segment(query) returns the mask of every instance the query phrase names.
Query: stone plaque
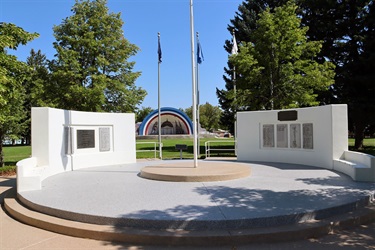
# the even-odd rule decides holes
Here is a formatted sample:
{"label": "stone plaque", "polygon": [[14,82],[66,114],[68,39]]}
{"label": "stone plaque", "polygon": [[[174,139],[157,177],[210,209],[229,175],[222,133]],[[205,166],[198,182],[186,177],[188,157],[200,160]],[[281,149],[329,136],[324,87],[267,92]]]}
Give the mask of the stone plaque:
{"label": "stone plaque", "polygon": [[301,125],[299,124],[290,124],[290,148],[301,148]]}
{"label": "stone plaque", "polygon": [[279,111],[278,114],[278,120],[281,121],[296,121],[298,118],[298,112],[295,110],[289,110],[287,111]]}
{"label": "stone plaque", "polygon": [[274,147],[274,125],[270,124],[266,124],[268,125],[263,125],[263,147]]}
{"label": "stone plaque", "polygon": [[307,124],[303,124],[303,148],[306,149],[313,149],[313,124],[311,123],[305,123]]}
{"label": "stone plaque", "polygon": [[99,151],[101,152],[110,151],[111,147],[110,141],[111,143],[110,136],[110,128],[106,127],[102,127],[100,128],[99,129]]}
{"label": "stone plaque", "polygon": [[288,146],[288,125],[286,124],[277,124],[277,138],[276,136],[277,143],[277,147],[280,148],[287,148]]}
{"label": "stone plaque", "polygon": [[91,148],[95,148],[95,130],[77,130],[77,149]]}

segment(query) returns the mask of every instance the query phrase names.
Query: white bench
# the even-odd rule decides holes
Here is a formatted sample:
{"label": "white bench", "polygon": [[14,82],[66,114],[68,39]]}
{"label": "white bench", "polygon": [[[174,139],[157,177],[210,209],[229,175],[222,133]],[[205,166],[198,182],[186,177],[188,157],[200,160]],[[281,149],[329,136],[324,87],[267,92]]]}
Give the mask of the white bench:
{"label": "white bench", "polygon": [[348,175],[355,181],[362,181],[375,182],[375,158],[374,156],[352,151],[345,151],[340,159],[333,159],[333,169]]}
{"label": "white bench", "polygon": [[34,190],[40,190],[42,186],[41,185],[42,179],[41,177],[43,172],[45,168],[43,167],[38,167],[37,164],[37,158],[35,157],[31,157],[17,162],[17,192],[27,191]]}

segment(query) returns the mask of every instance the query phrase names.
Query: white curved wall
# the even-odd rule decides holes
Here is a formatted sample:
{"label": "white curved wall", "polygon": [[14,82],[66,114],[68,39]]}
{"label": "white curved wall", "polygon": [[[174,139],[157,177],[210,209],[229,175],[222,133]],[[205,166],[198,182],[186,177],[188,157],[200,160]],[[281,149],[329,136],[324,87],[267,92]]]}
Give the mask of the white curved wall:
{"label": "white curved wall", "polygon": [[[297,111],[297,119],[293,121],[278,121],[278,113],[282,110],[245,112],[239,112],[237,115],[237,157],[239,161],[256,161],[281,162],[307,165],[320,167],[328,169],[333,169],[333,159],[340,159],[348,148],[348,133],[347,110],[347,105],[328,105],[308,108],[292,109]],[[301,128],[301,148],[292,148],[290,144],[290,124],[300,124]],[[289,128],[288,133],[288,146],[284,148],[277,147],[277,133],[276,129],[278,124],[285,124]],[[302,128],[303,124],[312,124],[313,128],[313,149],[303,149],[303,139]],[[263,125],[274,125],[274,147],[264,147],[263,138]]]}
{"label": "white curved wall", "polygon": [[[128,113],[102,113],[71,111],[44,107],[42,108],[32,108],[32,160],[23,161],[18,164],[17,174],[18,192],[30,190],[40,189],[40,182],[47,177],[60,173],[89,167],[124,164],[136,162],[135,123],[135,115]],[[78,131],[91,131],[89,137],[91,145],[85,144],[85,138],[81,135],[78,139]]]}

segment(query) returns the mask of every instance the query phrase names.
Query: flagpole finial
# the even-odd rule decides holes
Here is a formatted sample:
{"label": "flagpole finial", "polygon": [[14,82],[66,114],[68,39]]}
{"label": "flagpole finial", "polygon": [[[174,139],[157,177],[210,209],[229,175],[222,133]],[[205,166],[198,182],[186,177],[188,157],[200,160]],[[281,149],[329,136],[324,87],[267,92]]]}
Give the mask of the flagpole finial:
{"label": "flagpole finial", "polygon": [[233,37],[235,34],[235,29],[233,29],[232,31]]}
{"label": "flagpole finial", "polygon": [[196,36],[198,39],[199,35],[199,32],[196,32]]}
{"label": "flagpole finial", "polygon": [[158,37],[160,37],[160,32],[158,32]]}

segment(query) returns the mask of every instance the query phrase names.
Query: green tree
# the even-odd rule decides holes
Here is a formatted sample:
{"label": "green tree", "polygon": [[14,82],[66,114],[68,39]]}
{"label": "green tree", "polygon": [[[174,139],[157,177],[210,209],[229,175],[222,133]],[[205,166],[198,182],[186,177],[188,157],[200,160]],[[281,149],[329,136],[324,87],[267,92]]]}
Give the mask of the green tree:
{"label": "green tree", "polygon": [[[227,28],[231,36],[233,31],[235,31],[236,40],[238,44],[249,42],[256,42],[252,34],[256,27],[256,23],[259,18],[259,14],[267,8],[273,9],[287,2],[286,0],[245,0],[238,8],[238,10],[235,14],[234,18],[230,20],[230,23]],[[225,74],[223,78],[225,82],[225,89],[216,89],[216,93],[218,98],[220,108],[222,109],[222,114],[220,120],[221,128],[227,128],[234,134],[234,117],[236,110],[245,110],[246,107],[237,107],[234,103],[234,95],[229,93],[233,90],[234,83],[233,78],[233,65],[228,59],[228,66],[224,68]],[[233,40],[226,40],[225,43],[224,48],[230,55],[233,44]],[[237,80],[241,78],[241,75],[236,75]]]}
{"label": "green tree", "polygon": [[17,49],[19,45],[24,45],[38,36],[36,33],[30,33],[13,24],[7,23],[0,23],[0,167],[4,166],[2,143],[5,137],[6,136],[19,135],[22,131],[23,127],[19,124],[25,116],[25,112],[23,107],[24,95],[24,89],[22,84],[30,72],[30,68],[25,63],[18,61],[16,56],[7,53],[9,49]]}
{"label": "green tree", "polygon": [[[211,105],[211,104],[207,102],[203,105],[200,105],[199,112],[199,118],[200,126],[210,131],[214,129],[218,129],[222,110],[219,107]],[[184,112],[188,115],[191,120],[192,118],[192,108],[190,107],[184,110],[180,109],[180,110]]]}
{"label": "green tree", "polygon": [[237,96],[237,106],[244,107],[248,110],[273,109],[279,109],[312,106],[318,105],[317,96],[316,91],[320,91],[327,90],[329,86],[333,84],[334,72],[334,65],[330,62],[318,63],[314,58],[320,50],[321,46],[321,42],[317,41],[308,41],[306,35],[308,27],[301,27],[301,19],[297,17],[296,12],[297,6],[293,3],[288,3],[281,7],[276,7],[273,12],[268,8],[260,15],[260,19],[257,22],[257,27],[252,36],[256,42],[243,43],[241,47],[238,55],[232,56],[232,62],[236,67],[237,73],[242,76],[237,82],[238,89]]}
{"label": "green tree", "polygon": [[316,1],[301,0],[301,4],[303,19],[303,23],[311,26],[307,34],[310,38],[323,41],[323,45],[322,50],[319,55],[319,59],[327,58],[336,65],[336,73],[335,84],[331,89],[331,95],[324,98],[324,102],[329,103],[344,103],[348,104],[349,117],[350,127],[354,127],[355,137],[355,148],[359,149],[363,147],[364,130],[371,125],[375,125],[375,87],[374,83],[375,75],[375,6],[372,0],[346,0],[338,1],[334,0],[324,1],[320,0]]}
{"label": "green tree", "polygon": [[61,25],[54,26],[54,35],[57,41],[53,44],[57,54],[57,59],[53,60],[50,66],[52,74],[52,81],[56,88],[58,107],[66,109],[89,111],[124,112],[134,112],[146,95],[146,91],[135,86],[135,81],[139,76],[141,72],[133,72],[134,62],[128,62],[129,58],[135,55],[138,50],[137,46],[131,43],[124,37],[122,28],[123,24],[120,14],[108,13],[107,0],[77,0],[72,9],[73,15],[64,19]]}
{"label": "green tree", "polygon": [[200,106],[199,113],[200,122],[201,126],[202,127],[209,131],[215,130],[219,128],[220,117],[221,115],[221,110],[218,106],[214,106],[207,102],[205,104]]}
{"label": "green tree", "polygon": [[182,109],[184,108],[179,108],[179,110],[183,112],[192,120],[193,120],[192,111],[192,107],[188,107],[190,108]]}
{"label": "green tree", "polygon": [[146,116],[150,114],[153,110],[151,107],[142,107],[141,109],[137,110],[136,115],[136,122],[142,122],[146,117]]}
{"label": "green tree", "polygon": [[33,70],[29,73],[29,77],[23,82],[23,86],[25,90],[24,106],[26,113],[24,124],[26,129],[22,135],[25,139],[27,144],[31,144],[31,107],[41,107],[43,106],[54,107],[53,101],[51,96],[55,89],[49,89],[49,79],[48,62],[45,55],[39,50],[36,52],[32,49],[29,56],[26,61],[27,65]]}

